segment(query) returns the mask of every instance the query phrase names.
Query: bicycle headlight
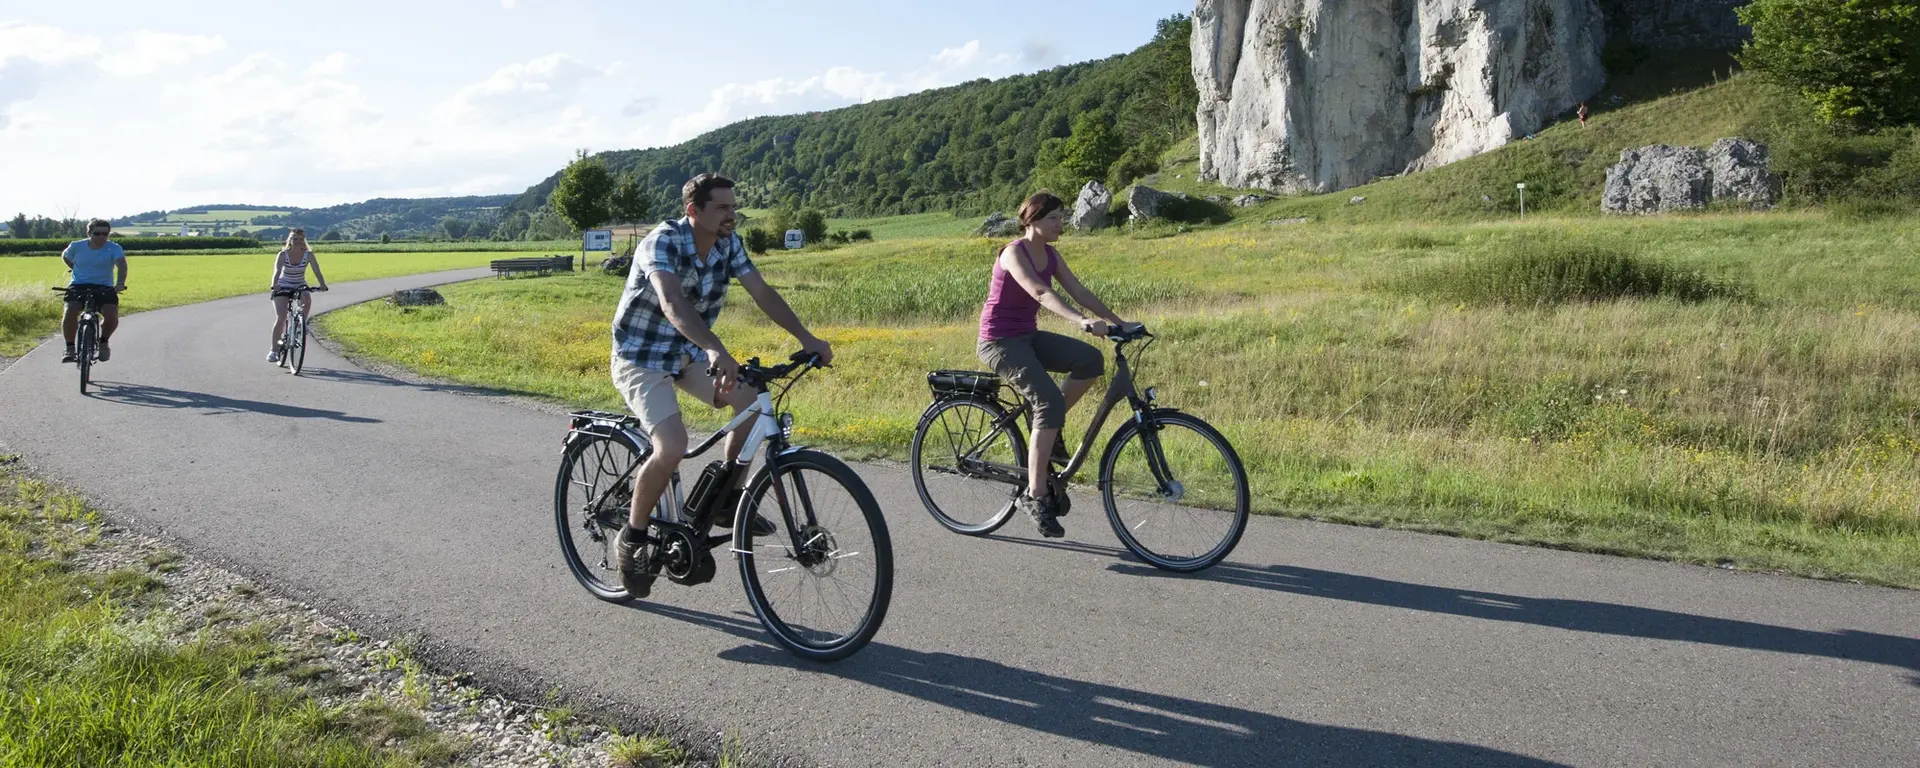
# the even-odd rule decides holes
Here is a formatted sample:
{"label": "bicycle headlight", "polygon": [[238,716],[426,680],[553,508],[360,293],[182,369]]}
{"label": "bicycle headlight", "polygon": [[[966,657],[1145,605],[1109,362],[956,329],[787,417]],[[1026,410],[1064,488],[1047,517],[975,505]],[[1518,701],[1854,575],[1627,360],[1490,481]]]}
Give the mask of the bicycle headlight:
{"label": "bicycle headlight", "polygon": [[778,423],[783,437],[791,440],[795,421],[792,413],[781,413],[778,418]]}
{"label": "bicycle headlight", "polygon": [[1144,391],[1145,399],[1150,402],[1157,400],[1157,387],[1147,387]]}

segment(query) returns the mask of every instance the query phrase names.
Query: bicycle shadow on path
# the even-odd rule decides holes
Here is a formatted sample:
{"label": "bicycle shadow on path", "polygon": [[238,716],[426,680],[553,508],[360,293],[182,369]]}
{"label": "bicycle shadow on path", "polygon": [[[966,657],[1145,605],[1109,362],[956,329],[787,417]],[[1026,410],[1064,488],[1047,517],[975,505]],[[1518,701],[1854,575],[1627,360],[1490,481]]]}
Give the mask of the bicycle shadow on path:
{"label": "bicycle shadow on path", "polygon": [[1484,747],[1355,728],[1310,723],[1239,708],[1062,677],[982,659],[939,652],[924,652],[874,642],[849,659],[831,665],[805,661],[767,643],[764,628],[755,620],[645,602],[631,606],[634,610],[716,629],[751,642],[718,654],[724,660],[833,676],[1032,730],[1161,759],[1207,766],[1282,765],[1399,766],[1492,766],[1502,768],[1540,768],[1558,763]]}
{"label": "bicycle shadow on path", "polygon": [[[1109,564],[1109,571],[1136,576],[1213,581],[1338,600],[1506,622],[1516,622],[1580,632],[1702,644],[1864,662],[1920,671],[1920,639],[1853,630],[1814,631],[1651,608],[1585,600],[1529,597],[1425,585],[1293,566],[1251,566],[1229,563],[1196,574],[1176,574],[1129,563]],[[1909,681],[1920,686],[1920,676]]]}
{"label": "bicycle shadow on path", "polygon": [[200,411],[205,415],[251,413],[286,418],[321,419],[360,424],[383,423],[379,418],[353,416],[337,411],[309,408],[287,404],[240,399],[205,393],[185,391],[155,386],[106,381],[95,381],[96,390],[88,396],[110,402],[141,407]]}

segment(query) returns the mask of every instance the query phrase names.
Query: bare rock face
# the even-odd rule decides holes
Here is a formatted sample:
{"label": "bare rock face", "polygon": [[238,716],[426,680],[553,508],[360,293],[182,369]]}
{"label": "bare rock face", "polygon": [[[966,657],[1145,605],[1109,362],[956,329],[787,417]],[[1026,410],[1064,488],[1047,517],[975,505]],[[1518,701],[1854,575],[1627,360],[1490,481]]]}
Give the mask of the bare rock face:
{"label": "bare rock face", "polygon": [[1650,214],[1703,208],[1709,203],[1712,188],[1706,169],[1706,153],[1698,148],[1655,145],[1622,151],[1620,161],[1609,169],[1603,197],[1603,210],[1611,213]]}
{"label": "bare rock face", "polygon": [[1766,145],[1737,137],[1718,140],[1707,152],[1707,171],[1711,180],[1711,194],[1715,201],[1740,201],[1755,210],[1771,209],[1774,204],[1775,175],[1770,171],[1770,154]]}
{"label": "bare rock face", "polygon": [[1105,228],[1110,225],[1109,211],[1114,196],[1099,181],[1089,181],[1082,189],[1076,199],[1069,223],[1076,231],[1091,231]]}
{"label": "bare rock face", "polygon": [[1197,0],[1193,44],[1194,73],[1201,97],[1198,112],[1202,178],[1236,188],[1323,193],[1367,183],[1378,177],[1433,168],[1487,151],[1541,128],[1549,118],[1572,108],[1605,85],[1600,57],[1604,19],[1595,0]]}
{"label": "bare rock face", "polygon": [[1606,36],[1609,41],[1622,41],[1658,50],[1701,48],[1729,50],[1737,48],[1750,36],[1750,30],[1740,24],[1736,14],[1737,8],[1749,4],[1752,0],[1599,0],[1599,4],[1606,17]]}

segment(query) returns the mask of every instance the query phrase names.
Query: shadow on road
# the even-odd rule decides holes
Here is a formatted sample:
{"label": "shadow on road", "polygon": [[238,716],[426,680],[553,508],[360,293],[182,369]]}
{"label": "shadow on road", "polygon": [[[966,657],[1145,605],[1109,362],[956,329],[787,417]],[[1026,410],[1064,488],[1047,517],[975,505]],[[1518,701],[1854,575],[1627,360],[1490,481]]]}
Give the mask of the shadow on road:
{"label": "shadow on road", "polygon": [[987,540],[1086,554],[1108,556],[1129,561],[1129,563],[1143,563],[1123,548],[1090,544],[1069,540],[1053,541],[1020,537],[997,533],[978,537]]}
{"label": "shadow on road", "polygon": [[831,675],[1032,730],[1131,752],[1141,756],[1206,766],[1286,765],[1544,767],[1556,763],[1488,748],[1368,730],[1310,723],[1232,707],[1104,684],[1090,683],[976,658],[916,651],[875,642],[848,660],[833,664],[807,663],[768,643],[763,627],[749,615],[728,616],[656,604],[638,604],[636,610],[720,630],[754,643],[721,652],[722,659]]}
{"label": "shadow on road", "polygon": [[205,393],[190,392],[154,386],[101,381],[96,381],[97,391],[91,396],[107,401],[143,407],[204,411],[208,414],[253,413],[288,418],[312,418],[364,424],[381,423],[379,419],[351,416],[338,411],[315,409],[286,404],[238,399]]}
{"label": "shadow on road", "polygon": [[302,370],[302,376],[310,379],[360,385],[402,388],[431,392],[487,396],[516,396],[542,398],[539,394],[515,390],[442,383],[411,382],[394,377],[370,372],[352,370],[310,369]]}
{"label": "shadow on road", "polygon": [[1292,566],[1258,567],[1227,563],[1197,574],[1172,574],[1148,567],[1129,564],[1110,564],[1109,570],[1133,575],[1207,580],[1341,600],[1499,621],[1518,622],[1575,631],[1694,643],[1859,661],[1920,671],[1920,639],[1851,630],[1829,632],[1806,630],[1595,601],[1529,597],[1437,587]]}

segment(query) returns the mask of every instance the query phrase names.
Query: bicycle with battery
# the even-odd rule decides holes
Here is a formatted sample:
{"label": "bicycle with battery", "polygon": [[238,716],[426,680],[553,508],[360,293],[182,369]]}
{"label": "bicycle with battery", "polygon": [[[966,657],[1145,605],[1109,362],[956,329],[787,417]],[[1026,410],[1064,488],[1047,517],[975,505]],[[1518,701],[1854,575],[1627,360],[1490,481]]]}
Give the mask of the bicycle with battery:
{"label": "bicycle with battery", "polygon": [[[719,459],[708,464],[683,496],[679,472],[674,473],[650,520],[642,557],[649,570],[685,587],[706,583],[718,573],[713,552],[724,546],[736,557],[746,593],[761,623],[778,643],[800,657],[827,662],[844,658],[865,647],[885,620],[893,579],[893,556],[887,526],[872,492],[850,466],[830,454],[791,443],[794,417],[781,409],[786,394],[808,371],[821,366],[817,355],[802,352],[783,365],[763,366],[757,357],[740,366],[740,383],[759,391],[754,404],[685,455],[690,459],[705,454],[739,426],[752,424],[738,460]],[[637,418],[623,413],[578,411],[571,414],[555,489],[555,520],[563,558],[577,581],[597,598],[620,604],[632,600],[613,567],[618,536],[628,517],[636,473],[653,448]],[[728,510],[718,508],[737,475],[749,471],[756,455],[762,460],[732,511],[732,530],[711,530]],[[753,526],[757,516],[772,525]]]}
{"label": "bicycle with battery", "polygon": [[[1246,470],[1228,439],[1201,418],[1157,404],[1157,388],[1135,389],[1128,346],[1137,361],[1153,343],[1154,335],[1139,326],[1112,329],[1106,338],[1115,345],[1115,373],[1077,451],[1050,474],[1057,515],[1065,516],[1071,509],[1070,482],[1088,461],[1105,422],[1124,401],[1132,412],[1109,439],[1100,457],[1096,483],[1111,527],[1127,550],[1163,571],[1190,572],[1212,567],[1229,555],[1244,533],[1250,513],[1250,493]],[[1011,518],[1028,481],[1026,432],[1032,430],[1031,405],[993,372],[939,370],[927,376],[933,400],[920,419],[911,442],[910,461],[915,489],[930,515],[954,533],[977,536],[993,533]]]}

